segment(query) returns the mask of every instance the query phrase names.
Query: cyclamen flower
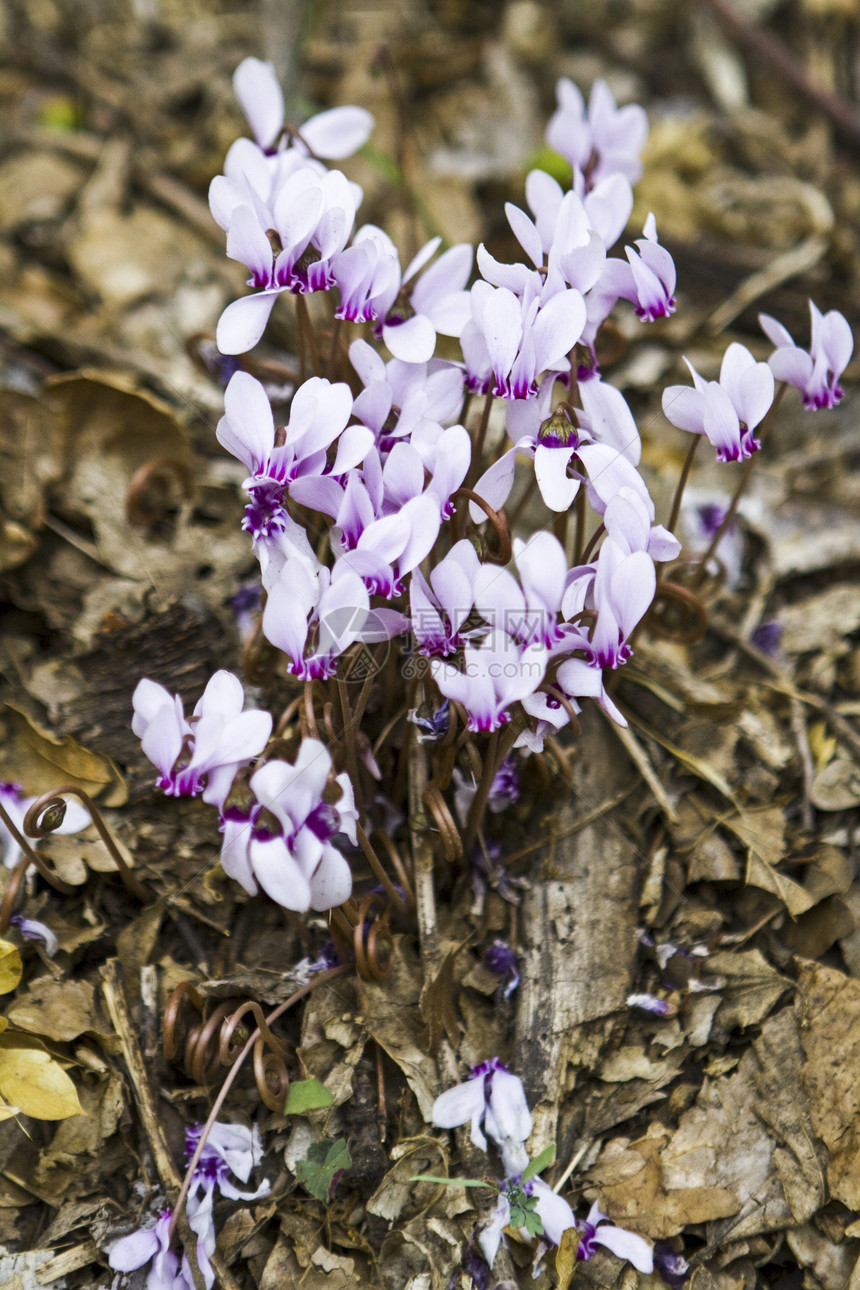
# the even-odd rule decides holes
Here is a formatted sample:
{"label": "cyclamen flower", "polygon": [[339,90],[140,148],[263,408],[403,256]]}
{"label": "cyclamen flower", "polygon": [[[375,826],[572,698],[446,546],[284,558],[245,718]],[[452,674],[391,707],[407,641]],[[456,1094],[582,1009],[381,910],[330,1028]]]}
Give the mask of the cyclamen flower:
{"label": "cyclamen flower", "polygon": [[223,312],[216,328],[216,343],[223,354],[241,354],[254,347],[261,338],[277,297],[285,291],[303,294],[326,290],[335,284],[334,265],[352,233],[356,212],[356,197],[352,186],[340,170],[321,173],[311,166],[301,166],[281,184],[272,203],[272,221],[267,210],[240,203],[230,213],[227,234],[227,256],[245,265],[251,273],[248,283],[256,293],[233,302]]}
{"label": "cyclamen flower", "polygon": [[410,611],[411,625],[419,652],[427,657],[438,656],[445,657],[456,651],[465,641],[460,632],[474,604],[473,584],[480,563],[473,544],[466,539],[460,539],[430,573],[428,582],[417,567],[413,571],[410,586]]}
{"label": "cyclamen flower", "polygon": [[[283,93],[272,64],[249,56],[237,68],[233,77],[233,88],[258,144],[263,150],[273,150],[279,144],[284,127],[284,104]],[[307,155],[339,160],[350,156],[367,141],[374,124],[372,115],[363,108],[349,106],[332,109],[310,118],[290,140],[290,146]]]}
{"label": "cyclamen flower", "polygon": [[[206,1194],[217,1188],[221,1195],[233,1200],[255,1200],[267,1195],[271,1188],[267,1179],[253,1192],[240,1191],[231,1180],[231,1173],[244,1183],[248,1181],[251,1171],[262,1160],[263,1150],[258,1125],[248,1128],[240,1124],[227,1124],[216,1121],[211,1128],[192,1176],[190,1195],[196,1197],[201,1190]],[[189,1162],[196,1149],[202,1132],[202,1126],[197,1124],[186,1129],[185,1140],[185,1158]]]}
{"label": "cyclamen flower", "polygon": [[184,717],[182,699],[177,695],[172,697],[164,687],[149,679],[140,680],[133,696],[134,716],[131,729],[141,740],[142,750],[161,773],[155,784],[171,796],[195,796],[201,792],[205,802],[221,807],[237,771],[260,753],[268,740],[272,726],[272,715],[259,711],[243,712],[244,694],[241,683],[235,675],[221,669],[211,678],[190,719]]}
{"label": "cyclamen flower", "polygon": [[[503,1229],[511,1223],[511,1200],[521,1198],[523,1194],[536,1200],[534,1211],[540,1218],[543,1229],[538,1238],[542,1242],[556,1245],[560,1243],[562,1233],[575,1225],[575,1217],[569,1205],[540,1178],[532,1179],[523,1186],[519,1174],[507,1178],[489,1223],[479,1235],[478,1242],[489,1267],[493,1266],[502,1237]],[[523,1240],[531,1240],[530,1235],[525,1227],[520,1227],[520,1234]]]}
{"label": "cyclamen flower", "polygon": [[618,258],[610,258],[606,260],[598,281],[587,297],[588,324],[584,333],[584,340],[591,345],[600,327],[620,297],[633,303],[637,317],[648,322],[671,315],[675,310],[676,269],[670,253],[658,243],[655,217],[650,213],[645,222],[642,238],[635,242],[636,249],[625,247],[626,262]]}
{"label": "cyclamen flower", "polygon": [[493,628],[477,648],[465,647],[463,671],[437,658],[431,659],[431,672],[443,695],[464,705],[469,715],[468,728],[473,731],[494,731],[510,719],[509,709],[512,704],[534,692],[542,682],[549,655],[540,642],[523,647],[505,632]]}
{"label": "cyclamen flower", "polygon": [[586,191],[608,175],[620,174],[634,184],[643,173],[639,156],[648,134],[648,121],[644,109],[638,105],[629,105],[619,108],[606,82],[599,78],[593,84],[587,111],[582,93],[568,78],[560,78],[556,87],[558,107],[547,125],[546,142],[569,161],[574,170],[574,188]]}
{"label": "cyclamen flower", "polygon": [[599,1205],[596,1201],[592,1206],[585,1224],[577,1251],[577,1258],[586,1261],[592,1257],[598,1244],[603,1246],[619,1257],[628,1260],[639,1272],[652,1273],[654,1264],[653,1250],[650,1245],[641,1237],[624,1229],[609,1225],[608,1216],[601,1212]]}
{"label": "cyclamen flower", "polygon": [[774,395],[774,375],[768,364],[756,362],[750,352],[741,344],[734,342],[728,347],[722,362],[719,382],[705,382],[686,358],[695,387],[671,386],[664,389],[662,402],[664,414],[672,424],[696,434],[705,434],[716,449],[716,460],[725,462],[749,458],[761,445],[752,433],[772,406]]}
{"label": "cyclamen flower", "polygon": [[[22,834],[25,816],[36,797],[24,796],[22,786],[7,782],[0,782],[0,802],[17,830]],[[91,822],[89,813],[83,805],[73,800],[67,802],[64,816],[60,825],[51,831],[60,834],[72,834],[81,831]],[[0,819],[0,848],[3,863],[9,868],[14,868],[22,858],[24,853],[19,843],[2,819]],[[38,845],[36,840],[30,839],[30,846]]]}
{"label": "cyclamen flower", "polygon": [[453,421],[462,403],[463,393],[463,374],[455,364],[435,358],[424,364],[407,363],[397,358],[386,362],[365,340],[355,340],[349,348],[350,361],[364,388],[354,401],[353,412],[361,423],[372,430],[380,453],[389,451],[393,440],[410,437],[425,419],[439,425]]}
{"label": "cyclamen flower", "polygon": [[[487,809],[494,814],[499,814],[518,801],[520,793],[518,760],[513,752],[504,761],[494,776],[487,802]],[[467,778],[459,768],[455,767],[453,771],[455,810],[462,826],[466,826],[473,801],[477,791],[477,784],[474,777]]]}
{"label": "cyclamen flower", "polygon": [[286,654],[289,660],[288,670],[301,679],[325,679],[335,674],[339,656],[358,639],[372,639],[369,596],[364,583],[345,561],[339,561],[332,572],[322,565],[313,573],[300,558],[286,560],[273,579],[268,572],[263,576],[268,596],[261,627],[267,640]]}
{"label": "cyclamen flower", "polygon": [[483,1128],[499,1150],[508,1176],[521,1172],[528,1161],[524,1144],[532,1130],[532,1121],[521,1080],[509,1071],[498,1058],[494,1057],[473,1067],[470,1079],[441,1094],[435,1101],[431,1113],[431,1120],[436,1127],[448,1129],[471,1123],[471,1143],[484,1151],[488,1148]]}
{"label": "cyclamen flower", "polygon": [[48,926],[38,920],[25,918],[20,912],[11,915],[9,921],[10,925],[16,928],[22,937],[26,940],[43,942],[44,950],[48,957],[53,957],[59,948],[59,944],[56,936]]}
{"label": "cyclamen flower", "polygon": [[333,769],[330,755],[320,740],[304,739],[294,766],[274,759],[255,772],[249,783],[255,799],[250,808],[228,807],[223,818],[224,841],[221,854],[222,869],[254,896],[261,888],[277,903],[293,911],[326,910],[344,902],[352,891],[352,875],[347,861],[332,841],[342,831],[355,846],[357,814],[351,781],[344,772],[333,779],[341,795],[335,804],[323,798]]}
{"label": "cyclamen flower", "polygon": [[555,270],[543,277],[536,271],[530,273],[521,291],[516,294],[506,286],[494,287],[482,280],[475,283],[471,290],[472,321],[463,330],[462,343],[471,389],[484,385],[487,360],[494,377],[493,393],[506,399],[529,399],[538,395],[538,376],[547,370],[563,367],[566,356],[580,338],[586,321],[586,308],[580,291],[566,287],[559,271]]}
{"label": "cyclamen flower", "polygon": [[770,340],[777,348],[768,361],[770,367],[776,379],[788,382],[800,391],[805,407],[811,410],[835,407],[844,395],[839,380],[853,353],[853,335],[850,325],[840,312],[832,310],[823,316],[810,299],[811,327],[811,342],[809,351],[799,348],[785,327],[769,315],[759,314],[759,322]]}
{"label": "cyclamen flower", "polygon": [[467,244],[458,244],[445,251],[433,265],[417,276],[441,244],[441,238],[437,237],[428,242],[417,254],[408,266],[400,282],[392,283],[380,302],[378,333],[394,357],[409,363],[424,363],[431,359],[435,349],[437,333],[454,337],[460,337],[469,318],[469,297],[464,288],[472,270],[473,248]]}
{"label": "cyclamen flower", "polygon": [[364,427],[346,425],[352,411],[352,397],[348,385],[313,376],[300,386],[292,400],[288,425],[278,434],[271,407],[262,384],[246,372],[236,372],[225,391],[225,414],[218,423],[216,436],[220,444],[252,472],[242,485],[250,495],[243,526],[258,541],[295,527],[285,508],[286,496],[295,480],[328,472],[327,453],[337,439],[337,452],[330,472],[339,476],[360,463],[373,443],[372,433]]}
{"label": "cyclamen flower", "polygon": [[[166,1209],[161,1213],[154,1227],[137,1229],[115,1242],[108,1255],[109,1266],[117,1272],[132,1272],[151,1262],[146,1282],[146,1290],[194,1290],[195,1285],[187,1255],[183,1254],[182,1259],[171,1249],[169,1232],[172,1216],[171,1209]],[[214,1248],[214,1239],[210,1238],[208,1228],[203,1238],[199,1237],[200,1216],[191,1217],[189,1212],[189,1224],[198,1236],[197,1259],[208,1290],[214,1283],[214,1272],[208,1259]]]}

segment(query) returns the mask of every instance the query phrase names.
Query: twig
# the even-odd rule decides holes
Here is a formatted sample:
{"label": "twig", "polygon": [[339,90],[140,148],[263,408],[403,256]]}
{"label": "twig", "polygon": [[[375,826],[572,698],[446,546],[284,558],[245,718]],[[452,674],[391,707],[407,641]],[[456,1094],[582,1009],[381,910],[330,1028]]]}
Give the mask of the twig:
{"label": "twig", "polygon": [[[422,823],[426,822],[424,796],[428,781],[428,765],[426,748],[417,738],[417,727],[410,724],[408,746],[408,798],[415,886],[416,914],[425,984],[435,979],[441,964],[441,954],[438,942],[436,919],[433,846]],[[417,692],[418,706],[423,700],[423,685]]]}
{"label": "twig", "polygon": [[[165,1140],[161,1121],[158,1115],[134,1027],[128,1009],[120,974],[119,961],[114,958],[105,963],[100,969],[104,999],[115,1032],[119,1040],[124,1063],[131,1081],[133,1094],[145,1135],[150,1147],[161,1182],[166,1194],[170,1197],[180,1191],[181,1179]],[[197,1239],[183,1213],[180,1234],[191,1264],[192,1272],[200,1275],[196,1257]],[[223,1290],[241,1290],[224,1263],[220,1254],[216,1250],[210,1261]],[[179,1211],[174,1206],[174,1221]]]}
{"label": "twig", "polygon": [[728,33],[755,59],[770,66],[804,98],[826,116],[834,125],[845,141],[860,146],[860,111],[852,104],[838,95],[814,84],[809,80],[805,66],[778,37],[767,31],[750,27],[728,0],[706,0],[709,6]]}

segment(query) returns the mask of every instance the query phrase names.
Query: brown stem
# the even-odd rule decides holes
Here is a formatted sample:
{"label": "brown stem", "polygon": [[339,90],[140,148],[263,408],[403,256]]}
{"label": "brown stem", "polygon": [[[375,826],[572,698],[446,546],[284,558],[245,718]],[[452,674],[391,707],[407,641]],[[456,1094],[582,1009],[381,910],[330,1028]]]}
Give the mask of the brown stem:
{"label": "brown stem", "polygon": [[601,523],[597,528],[587,544],[577,562],[579,564],[587,564],[593,552],[596,543],[605,532],[605,524]]}
{"label": "brown stem", "polygon": [[695,434],[687,452],[680,476],[677,484],[667,525],[668,532],[673,532],[679,516],[684,492],[696,452],[702,437]]}
{"label": "brown stem", "polygon": [[481,417],[477,431],[472,453],[472,459],[467,478],[467,485],[471,487],[479,475],[490,415],[494,399],[493,393],[489,390],[485,397]]}
{"label": "brown stem", "polygon": [[356,740],[347,736],[353,731],[354,719],[351,710],[346,682],[338,676],[336,682],[343,724],[343,734],[342,741],[344,749],[349,777],[352,782],[356,803],[360,816],[364,817],[366,813],[363,796],[363,789],[357,757]]}
{"label": "brown stem", "polygon": [[85,791],[73,785],[64,785],[57,789],[43,794],[32,803],[24,818],[24,829],[30,836],[39,838],[48,836],[53,830],[40,824],[39,817],[51,806],[62,800],[61,794],[73,795],[86,807],[102,841],[114,861],[127,890],[144,903],[152,898],[152,894],[130,869],[115,842],[97,807]]}
{"label": "brown stem", "polygon": [[392,882],[364,830],[360,824],[357,824],[357,837],[362,850],[373,872],[383,887],[389,899],[400,912],[406,912],[407,904]]}
{"label": "brown stem", "polygon": [[62,894],[69,895],[74,893],[75,888],[65,883],[54,874],[43,858],[39,856],[28,840],[19,830],[0,801],[0,820],[21,848],[28,862],[34,865],[50,885]]}
{"label": "brown stem", "polygon": [[533,474],[531,479],[511,515],[509,521],[510,530],[513,531],[517,521],[536,490],[538,485],[536,475]]}
{"label": "brown stem", "polygon": [[333,324],[331,344],[328,362],[328,380],[335,381],[337,377],[338,369],[339,347],[342,328],[342,320],[336,317]]}
{"label": "brown stem", "polygon": [[296,297],[296,314],[299,328],[300,346],[300,355],[302,379],[306,379],[307,373],[306,354],[309,354],[314,373],[319,374],[320,364],[320,357],[318,349],[316,334],[311,321],[307,300],[303,294],[299,293]]}
{"label": "brown stem", "polygon": [[494,780],[501,766],[513,747],[520,731],[515,722],[511,721],[501,734],[498,729],[491,734],[488,748],[484,760],[483,773],[474,799],[471,805],[463,838],[463,852],[467,859],[478,830],[481,826]]}
{"label": "brown stem", "polygon": [[586,500],[585,489],[581,487],[578,492],[576,503],[576,520],[574,566],[587,562],[582,553],[585,545],[586,507]]}
{"label": "brown stem", "polygon": [[781,40],[769,32],[749,26],[728,0],[706,0],[710,7],[728,33],[757,60],[771,66],[804,98],[827,117],[846,141],[856,146],[860,143],[860,112],[855,105],[836,94],[812,83],[809,79],[804,65]]}

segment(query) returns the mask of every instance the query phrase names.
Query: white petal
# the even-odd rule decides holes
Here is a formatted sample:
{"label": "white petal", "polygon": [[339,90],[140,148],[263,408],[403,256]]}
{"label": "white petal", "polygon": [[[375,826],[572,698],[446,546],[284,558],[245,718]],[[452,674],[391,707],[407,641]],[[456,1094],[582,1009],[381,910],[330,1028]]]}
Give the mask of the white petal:
{"label": "white petal", "polygon": [[221,354],[230,355],[245,353],[258,343],[263,334],[276,298],[282,292],[279,288],[264,291],[242,298],[228,305],[220,317],[216,331],[216,344]]}

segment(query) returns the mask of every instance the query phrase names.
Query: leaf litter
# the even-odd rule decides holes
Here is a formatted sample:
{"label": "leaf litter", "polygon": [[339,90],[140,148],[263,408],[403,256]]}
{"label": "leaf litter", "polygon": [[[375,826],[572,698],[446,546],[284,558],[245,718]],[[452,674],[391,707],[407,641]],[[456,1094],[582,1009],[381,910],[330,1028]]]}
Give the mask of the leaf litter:
{"label": "leaf litter", "polygon": [[[534,1112],[533,1154],[557,1141],[551,1181],[688,1259],[697,1288],[802,1284],[829,1290],[860,1283],[859,888],[855,860],[860,701],[856,433],[849,401],[821,428],[786,410],[782,440],[755,476],[736,525],[737,570],[709,592],[709,629],[697,645],[643,639],[616,693],[632,725],[625,751],[601,723],[586,720],[589,755],[570,749],[570,794],[525,805],[513,826],[523,858],[516,900],[451,875],[439,913],[440,971],[428,990],[411,935],[396,935],[393,976],[379,984],[342,978],[312,993],[284,1032],[302,1106],[263,1114],[272,1194],[224,1222],[216,1276],[224,1287],[477,1287],[463,1255],[482,1193],[412,1185],[415,1173],[471,1176],[483,1166],[463,1129],[450,1138],[427,1129],[435,1096],[493,1051],[523,1077]],[[49,921],[60,943],[54,959],[12,931],[0,947],[0,1287],[111,1285],[103,1250],[178,1182],[184,1126],[207,1112],[214,1089],[161,1051],[161,1019],[174,986],[192,980],[207,1001],[281,1003],[301,982],[288,974],[318,950],[324,921],[302,925],[252,905],[224,881],[202,807],[158,801],[129,725],[131,689],[144,673],[196,698],[214,667],[237,666],[241,645],[231,601],[252,568],[230,469],[210,444],[223,396],[204,336],[242,279],[223,263],[204,192],[237,128],[228,82],[238,53],[270,49],[262,17],[203,3],[196,22],[165,4],[156,19],[62,4],[12,7],[0,80],[0,267],[0,576],[4,596],[1,776],[33,795],[69,782],[94,797],[155,902],[141,911],[92,830],[39,844],[70,893],[28,891],[22,912]],[[533,162],[555,78],[608,76],[618,92],[645,102],[653,117],[637,224],[653,208],[692,301],[661,332],[651,359],[663,378],[683,350],[706,362],[722,333],[748,340],[765,293],[795,328],[826,268],[829,303],[848,310],[859,289],[858,190],[847,163],[858,139],[784,83],[757,36],[785,35],[770,6],[739,6],[741,29],[717,26],[721,2],[684,25],[670,5],[560,7],[516,1],[505,8],[474,3],[380,7],[372,29],[314,6],[298,58],[300,93],[324,105],[353,100],[374,109],[382,154],[396,150],[397,105],[370,69],[382,28],[410,113],[409,181],[427,234],[488,239],[503,259],[506,233],[485,223]],[[575,1266],[567,1244],[532,1282],[530,1249],[511,1241],[506,1283],[611,1285],[659,1285],[604,1253]],[[821,77],[846,94],[849,74],[825,4],[797,0],[792,39]],[[517,946],[523,980],[512,997],[499,1003],[480,951],[495,934]],[[368,154],[354,162],[369,212],[399,237],[413,216],[384,208],[381,169]],[[656,495],[676,473],[682,451],[645,446]],[[239,1078],[230,1097],[233,1117],[260,1118],[254,1082]],[[645,420],[658,409],[631,367],[628,388]],[[662,1017],[626,1005],[633,994],[656,994],[669,1005]],[[857,42],[857,18],[842,7],[843,43]],[[65,45],[72,31],[82,51],[74,64]]]}

